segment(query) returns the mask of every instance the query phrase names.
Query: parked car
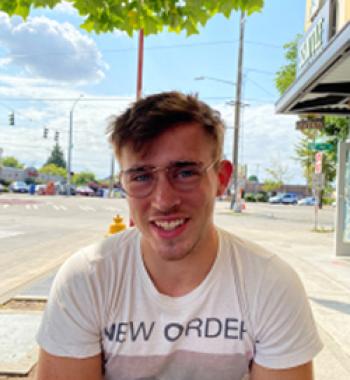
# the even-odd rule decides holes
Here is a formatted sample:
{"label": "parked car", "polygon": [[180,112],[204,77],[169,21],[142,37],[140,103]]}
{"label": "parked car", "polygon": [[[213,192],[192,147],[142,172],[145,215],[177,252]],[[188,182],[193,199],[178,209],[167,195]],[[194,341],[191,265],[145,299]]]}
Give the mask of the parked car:
{"label": "parked car", "polygon": [[[56,194],[63,195],[67,195],[68,186],[67,183],[56,182],[55,185],[56,190]],[[76,195],[76,189],[75,185],[71,184],[70,187],[70,195]]]}
{"label": "parked car", "polygon": [[311,196],[303,198],[298,201],[298,205],[302,205],[313,206],[315,205],[316,201],[315,197]]}
{"label": "parked car", "polygon": [[11,192],[20,193],[28,193],[28,187],[26,183],[22,181],[15,181],[10,184],[9,189]]}
{"label": "parked car", "polygon": [[5,190],[5,186],[0,183],[0,192],[6,191]]}
{"label": "parked car", "polygon": [[292,193],[285,193],[282,198],[281,204],[291,204],[296,205],[298,201],[298,198],[296,194]]}
{"label": "parked car", "polygon": [[275,196],[269,198],[269,203],[274,204],[297,204],[298,200],[297,195],[293,193],[280,193]]}
{"label": "parked car", "polygon": [[91,196],[95,195],[95,192],[88,186],[78,186],[76,189],[76,194],[78,195]]}
{"label": "parked car", "polygon": [[271,204],[278,204],[282,203],[282,198],[284,194],[283,193],[279,193],[269,198],[268,202]]}
{"label": "parked car", "polygon": [[46,193],[46,184],[41,184],[37,185],[35,189],[35,193],[39,195],[45,195]]}

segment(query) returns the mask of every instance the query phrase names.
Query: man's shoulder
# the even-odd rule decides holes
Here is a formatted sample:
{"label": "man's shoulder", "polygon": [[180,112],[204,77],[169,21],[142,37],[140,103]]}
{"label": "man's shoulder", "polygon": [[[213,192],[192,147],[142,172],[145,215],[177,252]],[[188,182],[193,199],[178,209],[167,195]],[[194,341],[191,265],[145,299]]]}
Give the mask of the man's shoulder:
{"label": "man's shoulder", "polygon": [[294,269],[277,254],[254,242],[244,239],[224,230],[219,230],[220,235],[221,247],[222,253],[231,264],[235,272],[238,270],[243,276],[247,276],[251,280],[264,277],[268,274],[272,276],[273,278],[285,275],[290,275],[294,276]]}
{"label": "man's shoulder", "polygon": [[60,270],[68,275],[74,276],[85,273],[85,274],[98,272],[104,268],[115,269],[122,266],[123,261],[132,259],[135,255],[137,249],[138,233],[136,229],[132,228],[116,234],[94,243],[81,249],[71,256],[63,265]]}
{"label": "man's shoulder", "polygon": [[277,255],[258,244],[247,239],[242,238],[232,233],[222,229],[218,229],[220,237],[221,249],[226,252],[230,255],[236,256],[236,258],[244,260],[268,261],[275,257]]}

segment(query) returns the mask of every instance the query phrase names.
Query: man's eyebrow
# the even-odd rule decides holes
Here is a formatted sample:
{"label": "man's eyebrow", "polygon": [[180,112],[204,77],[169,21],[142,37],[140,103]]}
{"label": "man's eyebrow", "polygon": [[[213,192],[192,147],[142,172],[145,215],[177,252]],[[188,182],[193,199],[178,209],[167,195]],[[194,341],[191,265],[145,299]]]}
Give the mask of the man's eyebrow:
{"label": "man's eyebrow", "polygon": [[154,167],[155,166],[148,165],[144,165],[142,166],[138,166],[132,167],[128,169],[127,169],[123,172],[131,173],[144,171],[148,170],[152,170]]}
{"label": "man's eyebrow", "polygon": [[184,166],[197,165],[201,165],[202,163],[198,161],[180,160],[182,161],[174,161],[169,164],[172,166],[180,167]]}

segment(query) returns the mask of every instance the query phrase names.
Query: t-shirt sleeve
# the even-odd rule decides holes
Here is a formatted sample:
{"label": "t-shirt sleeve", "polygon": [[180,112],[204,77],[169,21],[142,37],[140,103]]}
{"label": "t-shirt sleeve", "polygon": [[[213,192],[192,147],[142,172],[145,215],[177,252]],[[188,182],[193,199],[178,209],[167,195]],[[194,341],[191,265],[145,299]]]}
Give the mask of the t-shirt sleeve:
{"label": "t-shirt sleeve", "polygon": [[269,262],[256,294],[254,319],[256,343],[255,362],[265,367],[278,369],[294,367],[309,362],[322,349],[322,345],[304,288],[297,274],[285,263],[275,256],[270,258]]}
{"label": "t-shirt sleeve", "polygon": [[37,342],[44,350],[53,355],[78,358],[83,358],[96,355],[101,352],[98,307],[99,300],[98,294],[99,292],[91,269],[88,262],[84,257],[83,252],[80,252],[73,256],[61,267],[56,276],[53,285],[51,289],[49,298],[37,336]]}

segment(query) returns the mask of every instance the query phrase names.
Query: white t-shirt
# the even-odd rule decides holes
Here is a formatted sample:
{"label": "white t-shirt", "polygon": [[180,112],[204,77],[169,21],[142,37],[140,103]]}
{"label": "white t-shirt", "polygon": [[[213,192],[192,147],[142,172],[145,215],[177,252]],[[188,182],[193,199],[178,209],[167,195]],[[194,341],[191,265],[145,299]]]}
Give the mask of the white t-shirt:
{"label": "white t-shirt", "polygon": [[242,380],[248,374],[251,361],[270,368],[288,368],[308,362],[319,352],[322,347],[304,290],[298,277],[289,266],[276,256],[255,245],[242,240],[219,229],[219,248],[217,257],[211,270],[202,283],[190,293],[180,297],[169,297],[158,292],[145,269],[140,251],[140,233],[135,229],[129,229],[100,243],[83,249],[69,259],[60,270],[55,279],[37,338],[39,345],[52,355],[80,358],[92,356],[103,352],[105,380]]}

